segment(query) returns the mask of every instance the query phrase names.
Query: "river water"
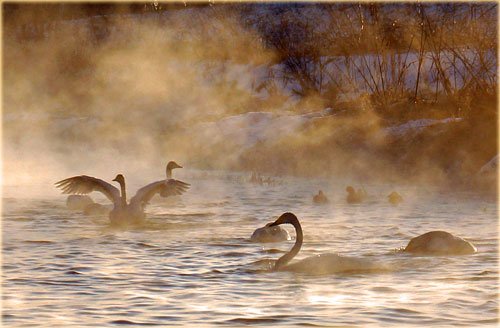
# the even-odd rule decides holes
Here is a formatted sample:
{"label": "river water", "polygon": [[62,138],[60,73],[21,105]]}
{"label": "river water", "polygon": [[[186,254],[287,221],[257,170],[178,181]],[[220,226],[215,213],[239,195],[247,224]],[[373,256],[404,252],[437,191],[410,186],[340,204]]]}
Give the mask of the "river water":
{"label": "river water", "polygon": [[[3,326],[13,327],[122,326],[242,326],[246,325],[277,326],[307,325],[312,326],[496,326],[498,322],[498,240],[497,223],[498,211],[496,199],[465,192],[447,193],[432,188],[365,184],[371,198],[364,204],[350,205],[345,202],[345,187],[348,182],[285,178],[282,184],[267,186],[245,183],[245,177],[222,172],[210,173],[190,172],[182,179],[193,184],[187,193],[174,199],[161,200],[156,198],[147,209],[147,221],[142,227],[110,228],[107,216],[86,216],[65,208],[65,196],[53,191],[26,194],[25,189],[36,190],[31,186],[5,186],[3,190]],[[276,259],[291,248],[294,241],[266,244],[252,243],[249,238],[253,231],[287,211],[296,213],[304,231],[304,244],[296,259],[327,252],[372,259],[393,267],[390,273],[310,275],[287,272],[268,272],[262,261]],[[469,240],[479,249],[477,254],[465,256],[414,256],[398,252],[413,237],[431,230],[445,230]],[[389,205],[385,196],[395,189],[405,198],[405,202],[396,207]],[[330,199],[328,205],[313,205],[311,196],[321,188]],[[293,237],[293,226],[284,226]]]}

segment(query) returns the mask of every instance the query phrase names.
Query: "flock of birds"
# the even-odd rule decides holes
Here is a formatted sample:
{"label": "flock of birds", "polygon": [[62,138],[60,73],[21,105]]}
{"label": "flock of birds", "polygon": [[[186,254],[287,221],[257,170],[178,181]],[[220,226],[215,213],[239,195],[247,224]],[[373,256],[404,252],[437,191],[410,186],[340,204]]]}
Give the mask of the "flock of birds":
{"label": "flock of birds", "polygon": [[[112,225],[125,225],[141,223],[145,218],[144,209],[149,202],[157,193],[162,197],[181,195],[189,189],[190,184],[172,178],[172,170],[183,167],[172,161],[166,165],[166,179],[153,182],[139,189],[133,197],[127,202],[125,178],[122,174],[118,174],[113,180],[120,185],[120,189],[101,179],[84,175],[76,176],[59,181],[55,185],[62,190],[63,194],[70,194],[67,199],[67,206],[71,209],[80,209],[86,214],[102,214],[109,213],[109,218]],[[390,271],[391,268],[368,259],[343,256],[331,253],[318,255],[288,264],[299,252],[303,243],[303,232],[299,220],[294,213],[286,212],[275,221],[255,230],[250,239],[256,242],[278,242],[292,240],[287,230],[280,227],[284,224],[291,224],[295,230],[295,242],[293,247],[276,261],[272,269],[276,271],[288,271],[321,274],[344,272],[357,272]],[[411,239],[403,252],[424,255],[463,255],[477,253],[476,247],[468,241],[444,231],[432,231]],[[356,190],[351,186],[347,186],[346,190],[348,194],[346,200],[350,204],[362,203],[367,195],[364,188]],[[113,204],[111,208],[107,206],[96,203],[86,194],[97,191],[105,195]],[[404,200],[397,192],[393,192],[388,196],[388,201],[395,206]],[[326,195],[320,190],[317,195],[313,195],[313,203],[324,204],[328,202]]]}

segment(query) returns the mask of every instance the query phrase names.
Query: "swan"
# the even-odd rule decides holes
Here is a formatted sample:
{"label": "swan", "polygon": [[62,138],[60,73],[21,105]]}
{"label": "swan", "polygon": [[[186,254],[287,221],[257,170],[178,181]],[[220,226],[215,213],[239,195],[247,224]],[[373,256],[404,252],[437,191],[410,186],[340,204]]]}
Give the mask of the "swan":
{"label": "swan", "polygon": [[296,232],[296,240],[294,245],[291,250],[279,258],[275,263],[274,271],[288,271],[304,273],[319,274],[326,274],[346,272],[361,272],[388,271],[388,268],[380,264],[375,263],[366,259],[351,257],[347,257],[329,253],[312,256],[291,264],[287,264],[299,253],[303,242],[303,232],[298,218],[292,213],[286,212],[280,216],[277,220],[270,225],[270,227],[277,226],[283,224],[292,224]]}
{"label": "swan", "polygon": [[95,202],[90,196],[86,195],[69,195],[66,202],[67,208],[71,210],[80,210],[86,215],[97,215],[108,214],[111,209],[109,206],[100,204]]}
{"label": "swan", "polygon": [[90,196],[86,195],[70,195],[67,197],[66,204],[67,208],[71,210],[83,210],[88,206],[94,203],[93,199]]}
{"label": "swan", "polygon": [[394,205],[398,205],[399,203],[403,201],[403,200],[402,196],[398,193],[394,191],[392,193],[387,196],[390,203]]}
{"label": "swan", "polygon": [[98,191],[104,194],[114,205],[109,214],[111,224],[136,223],[143,221],[145,217],[144,208],[155,194],[163,192],[170,195],[178,195],[184,192],[189,188],[189,184],[175,179],[162,180],[151,183],[141,188],[136,192],[135,196],[131,198],[129,203],[127,203],[126,192],[125,179],[122,174],[118,174],[112,181],[117,181],[120,185],[120,191],[109,183],[97,178],[84,175],[68,178],[55,183],[56,187],[60,188],[64,194],[87,194],[93,191]]}
{"label": "swan", "polygon": [[270,227],[272,221],[263,227],[256,229],[251,236],[250,239],[255,242],[267,243],[270,242],[279,242],[288,240],[292,240],[288,232],[288,231],[278,226]]}
{"label": "swan", "polygon": [[322,190],[319,190],[318,194],[313,196],[313,202],[317,204],[323,204],[328,203],[328,199],[327,198],[323,192]]}
{"label": "swan", "polygon": [[347,202],[351,204],[357,203],[361,203],[364,199],[366,196],[366,191],[365,191],[362,189],[358,189],[357,193],[352,186],[348,186],[347,188],[346,186],[346,192],[348,193],[347,198]]}
{"label": "swan", "polygon": [[[166,182],[172,179],[172,170],[178,168],[182,168],[182,166],[181,166],[174,161],[169,161],[166,167]],[[172,189],[165,188],[160,192],[160,196],[165,198],[170,196],[177,195],[168,193],[172,191]]]}
{"label": "swan", "polygon": [[416,237],[412,238],[404,250],[406,252],[415,254],[432,255],[466,255],[476,253],[477,249],[473,244],[463,239],[445,231],[431,231]]}

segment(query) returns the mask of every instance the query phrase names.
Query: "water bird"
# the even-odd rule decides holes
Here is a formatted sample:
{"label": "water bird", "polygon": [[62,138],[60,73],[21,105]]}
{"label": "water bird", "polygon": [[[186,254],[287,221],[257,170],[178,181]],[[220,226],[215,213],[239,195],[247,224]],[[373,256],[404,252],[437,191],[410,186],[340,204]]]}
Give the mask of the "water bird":
{"label": "water bird", "polygon": [[313,202],[316,204],[323,204],[328,203],[328,200],[326,196],[323,192],[322,190],[319,190],[318,194],[313,196]]}
{"label": "water bird", "polygon": [[[178,168],[182,168],[182,166],[181,166],[174,161],[169,161],[166,167],[166,181],[172,179],[172,170]],[[160,192],[160,196],[166,198],[166,197],[173,196],[167,192],[172,189],[169,189],[165,188],[165,189]]]}
{"label": "water bird", "polygon": [[404,250],[406,252],[415,254],[430,255],[465,255],[477,253],[477,248],[471,243],[463,239],[445,231],[431,231],[416,237],[412,238]]}
{"label": "water bird", "polygon": [[84,195],[94,191],[98,191],[104,194],[109,200],[113,202],[113,208],[109,214],[110,222],[114,225],[119,224],[140,223],[145,219],[144,209],[154,195],[158,193],[162,193],[170,195],[180,195],[189,188],[189,184],[175,179],[162,180],[151,183],[141,188],[134,195],[127,204],[125,179],[122,174],[118,174],[112,181],[117,181],[120,185],[120,190],[109,183],[97,178],[84,175],[68,178],[55,183],[56,187],[60,188],[64,194],[71,194]]}
{"label": "water bird", "polygon": [[292,240],[287,230],[279,226],[269,227],[273,222],[269,222],[263,227],[256,229],[250,237],[251,241],[263,243],[278,242],[289,240]]}
{"label": "water bird", "polygon": [[394,191],[392,193],[387,196],[390,203],[394,205],[398,205],[399,203],[403,201],[403,197],[398,193]]}
{"label": "water bird", "polygon": [[359,189],[356,192],[352,186],[348,186],[347,188],[346,186],[346,191],[348,194],[346,199],[348,203],[352,204],[361,203],[366,198],[367,194],[365,190],[363,189]]}
{"label": "water bird", "polygon": [[86,195],[70,195],[67,197],[66,204],[67,208],[71,210],[83,210],[89,205],[93,204],[94,202],[92,198],[90,196]]}
{"label": "water bird", "polygon": [[90,196],[86,195],[69,195],[66,201],[67,208],[71,210],[78,210],[82,211],[86,215],[99,215],[108,214],[111,209],[109,206],[102,205],[95,202]]}
{"label": "water bird", "polygon": [[277,220],[270,225],[270,227],[277,226],[283,224],[290,224],[294,226],[296,233],[296,240],[294,245],[291,250],[279,258],[275,263],[274,270],[279,271],[288,271],[315,274],[326,274],[348,272],[363,272],[388,271],[389,269],[383,265],[371,261],[367,259],[341,256],[337,254],[327,253],[309,257],[294,263],[288,264],[300,251],[303,241],[303,232],[298,218],[293,213],[287,212],[280,216]]}

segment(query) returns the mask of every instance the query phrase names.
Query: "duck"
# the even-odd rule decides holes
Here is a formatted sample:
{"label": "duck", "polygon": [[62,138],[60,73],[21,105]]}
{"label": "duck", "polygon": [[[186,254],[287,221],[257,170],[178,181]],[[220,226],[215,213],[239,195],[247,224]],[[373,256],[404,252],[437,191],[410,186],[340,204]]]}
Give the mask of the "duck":
{"label": "duck", "polygon": [[328,199],[327,198],[323,192],[322,190],[319,190],[318,194],[313,196],[313,202],[316,204],[323,204],[328,203]]}
{"label": "duck", "polygon": [[348,186],[347,188],[346,186],[346,191],[348,194],[346,199],[349,204],[356,204],[361,203],[365,199],[367,194],[365,190],[363,189],[359,189],[356,192],[352,186]]}
{"label": "duck", "polygon": [[398,205],[401,201],[402,203],[403,199],[402,196],[398,193],[394,191],[392,193],[387,196],[388,197],[388,201],[393,205]]}
{"label": "duck", "polygon": [[374,272],[391,271],[388,267],[382,264],[374,262],[370,260],[362,258],[342,256],[337,254],[329,253],[312,256],[291,264],[288,263],[300,252],[303,241],[303,232],[299,221],[296,215],[290,212],[286,212],[280,216],[277,220],[269,225],[271,227],[278,226],[282,224],[290,224],[294,226],[296,234],[296,240],[294,245],[291,250],[279,258],[274,264],[273,271],[287,271],[299,273],[318,274],[349,273]]}
{"label": "duck", "polygon": [[279,226],[269,227],[273,222],[269,222],[263,227],[256,229],[251,236],[250,240],[254,242],[264,243],[279,242],[283,241],[292,240],[287,230]]}
{"label": "duck", "polygon": [[[166,170],[166,179],[165,181],[172,179],[172,170],[175,169],[180,168],[184,168],[178,164],[174,161],[170,161],[167,163]],[[171,189],[165,188],[160,192],[160,196],[164,198],[171,196],[178,195],[176,194],[169,194],[169,192],[175,191],[175,189]]]}
{"label": "duck", "polygon": [[175,194],[181,194],[187,190],[190,185],[184,182],[173,179],[156,181],[145,186],[136,191],[135,196],[131,198],[129,203],[127,203],[125,179],[122,174],[118,174],[112,181],[117,182],[120,186],[120,190],[104,180],[84,175],[72,177],[56,182],[55,186],[61,189],[63,194],[71,194],[84,195],[94,191],[98,191],[104,194],[113,204],[113,208],[109,213],[109,217],[111,225],[131,224],[135,224],[143,222],[145,218],[144,208],[155,194],[163,192],[170,195]]}
{"label": "duck", "polygon": [[412,238],[404,250],[404,252],[421,255],[469,255],[477,252],[477,248],[472,243],[445,231],[431,231],[413,238]]}

